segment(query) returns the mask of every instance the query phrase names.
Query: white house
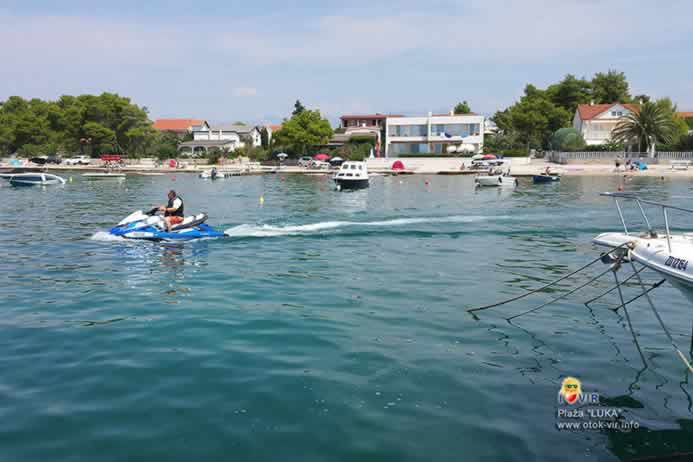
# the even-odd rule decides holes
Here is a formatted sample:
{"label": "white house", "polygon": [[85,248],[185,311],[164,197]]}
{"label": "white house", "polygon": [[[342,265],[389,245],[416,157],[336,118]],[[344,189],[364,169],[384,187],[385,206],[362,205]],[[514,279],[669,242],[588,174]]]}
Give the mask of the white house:
{"label": "white house", "polygon": [[613,104],[579,104],[576,110],[573,121],[573,127],[580,132],[585,140],[587,145],[601,145],[607,143],[611,138],[611,133],[618,124],[621,119],[628,114],[638,111],[638,106],[633,104],[611,103]]}
{"label": "white house", "polygon": [[206,123],[192,127],[193,140],[179,144],[178,150],[182,152],[187,152],[193,155],[202,151],[206,152],[210,149],[217,148],[232,151],[236,149],[244,147],[248,144],[254,147],[261,146],[261,137],[260,130],[255,126],[238,125],[230,124],[211,126]]}
{"label": "white house", "polygon": [[456,115],[452,113],[441,115],[430,115],[422,117],[386,117],[386,132],[385,153],[386,157],[396,157],[402,154],[443,154],[449,152],[482,152],[484,136],[484,116],[475,114],[464,114]]}

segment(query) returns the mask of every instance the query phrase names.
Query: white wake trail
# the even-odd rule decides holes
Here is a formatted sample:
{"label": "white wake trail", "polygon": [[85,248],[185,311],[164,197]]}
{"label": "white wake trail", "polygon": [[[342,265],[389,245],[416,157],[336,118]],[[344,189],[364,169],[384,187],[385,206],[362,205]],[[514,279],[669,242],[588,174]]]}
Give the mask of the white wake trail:
{"label": "white wake trail", "polygon": [[225,234],[231,237],[271,237],[314,234],[348,227],[396,227],[417,224],[456,223],[470,223],[503,219],[508,219],[510,216],[449,216],[447,217],[436,217],[404,218],[367,222],[337,221],[330,221],[301,225],[287,225],[283,226],[242,224],[225,230]]}

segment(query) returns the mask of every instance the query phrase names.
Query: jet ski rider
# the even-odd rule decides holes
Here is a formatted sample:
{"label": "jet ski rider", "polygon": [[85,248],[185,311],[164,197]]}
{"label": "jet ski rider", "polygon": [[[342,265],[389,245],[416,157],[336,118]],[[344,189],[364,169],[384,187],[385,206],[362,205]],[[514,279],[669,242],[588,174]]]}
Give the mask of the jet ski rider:
{"label": "jet ski rider", "polygon": [[159,210],[164,213],[164,217],[167,232],[170,232],[172,226],[180,223],[184,220],[184,204],[182,198],[179,197],[173,189],[168,192],[168,204],[165,206],[160,206]]}

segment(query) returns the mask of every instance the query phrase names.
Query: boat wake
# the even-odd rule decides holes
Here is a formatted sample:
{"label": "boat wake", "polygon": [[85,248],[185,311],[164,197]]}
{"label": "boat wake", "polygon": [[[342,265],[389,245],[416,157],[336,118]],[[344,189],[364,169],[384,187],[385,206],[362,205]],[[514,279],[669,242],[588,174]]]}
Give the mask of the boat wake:
{"label": "boat wake", "polygon": [[100,231],[93,234],[90,239],[92,240],[104,242],[122,242],[127,240],[122,237],[113,235],[104,231]]}
{"label": "boat wake", "polygon": [[424,224],[459,223],[471,223],[495,220],[509,219],[509,216],[449,216],[447,217],[437,217],[403,218],[379,221],[364,222],[342,221],[330,221],[301,225],[289,225],[283,226],[242,224],[225,230],[225,235],[232,237],[271,237],[318,234],[350,227],[400,227],[409,225]]}

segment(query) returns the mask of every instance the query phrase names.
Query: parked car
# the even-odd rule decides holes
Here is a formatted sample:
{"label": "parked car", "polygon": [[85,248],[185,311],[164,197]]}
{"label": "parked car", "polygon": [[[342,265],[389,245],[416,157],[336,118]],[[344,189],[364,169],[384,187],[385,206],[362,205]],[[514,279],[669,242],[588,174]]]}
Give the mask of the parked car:
{"label": "parked car", "polygon": [[311,157],[302,157],[298,159],[298,166],[306,168],[311,167],[313,160]]}
{"label": "parked car", "polygon": [[57,165],[62,163],[62,159],[60,157],[56,156],[48,156],[46,160],[46,163],[52,164],[56,164]]}
{"label": "parked car", "polygon": [[48,162],[48,158],[45,156],[36,156],[38,157],[33,157],[29,159],[30,161],[31,162],[38,165],[43,165],[47,163]]}
{"label": "parked car", "polygon": [[89,165],[90,163],[90,158],[87,156],[79,156],[67,159],[64,161],[66,165]]}
{"label": "parked car", "polygon": [[314,169],[329,169],[330,167],[330,163],[322,161],[317,160],[313,160],[311,163],[310,167]]}

